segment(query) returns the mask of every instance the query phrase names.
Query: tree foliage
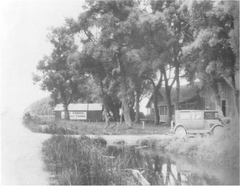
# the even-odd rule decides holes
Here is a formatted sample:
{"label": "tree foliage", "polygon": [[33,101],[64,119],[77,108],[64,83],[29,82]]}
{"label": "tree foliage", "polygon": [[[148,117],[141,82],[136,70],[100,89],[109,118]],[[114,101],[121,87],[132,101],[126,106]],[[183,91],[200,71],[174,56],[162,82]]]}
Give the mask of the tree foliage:
{"label": "tree foliage", "polygon": [[[233,14],[234,8],[227,8],[229,2],[220,2],[216,3],[212,1],[206,1],[194,1],[189,5],[190,19],[189,23],[194,32],[194,40],[187,45],[183,47],[184,58],[185,64],[185,69],[187,74],[190,81],[196,78],[200,79],[203,85],[212,87],[215,90],[218,101],[218,105],[220,106],[219,94],[219,88],[218,84],[222,81],[226,81],[233,90],[236,101],[238,103],[239,96],[237,90],[236,91],[235,75],[239,68],[239,64],[236,60],[238,57],[238,51],[237,47],[238,43],[232,39],[237,36],[234,33],[238,32],[238,28],[234,27],[234,22],[235,21]],[[237,114],[239,109],[236,104]]]}
{"label": "tree foliage", "polygon": [[[157,94],[161,86],[165,88],[168,107],[168,123],[170,123],[172,110],[171,90],[175,83],[177,87],[176,99],[176,109],[178,109],[180,90],[180,72],[185,71],[184,77],[192,83],[197,79],[201,81],[203,85],[212,87],[219,98],[219,92],[216,84],[224,81],[229,84],[235,94],[236,103],[239,99],[235,76],[239,68],[239,32],[238,28],[239,15],[238,2],[229,1],[185,0],[173,1],[161,0],[157,1],[153,0],[144,4],[139,1],[132,0],[112,1],[98,1],[86,0],[84,10],[76,20],[68,17],[64,26],[53,30],[48,37],[53,46],[53,50],[50,56],[45,56],[39,63],[37,69],[42,72],[41,76],[34,76],[34,82],[41,82],[42,89],[50,91],[56,102],[64,103],[65,107],[71,102],[77,101],[86,102],[101,102],[104,106],[104,110],[106,121],[110,112],[115,118],[119,120],[119,108],[123,107],[125,123],[131,127],[134,119],[139,123],[139,104],[141,97],[149,91],[149,84],[151,84],[155,105],[155,123],[159,124],[159,116]],[[75,39],[80,35],[80,43]],[[82,47],[79,51],[76,43]]]}
{"label": "tree foliage", "polygon": [[85,77],[78,73],[73,69],[72,70],[71,65],[72,60],[69,60],[71,55],[77,51],[77,46],[74,42],[74,39],[68,29],[64,27],[59,27],[61,28],[56,28],[52,30],[52,31],[48,36],[49,40],[53,46],[53,50],[50,56],[44,56],[42,60],[39,61],[37,68],[42,74],[40,75],[34,75],[33,78],[34,82],[40,82],[41,89],[51,92],[51,96],[55,103],[59,103],[59,102],[63,103],[65,110],[65,118],[69,120],[68,106],[70,103],[76,100],[83,95],[84,90],[85,91],[84,87]]}
{"label": "tree foliage", "polygon": [[29,112],[33,113],[37,115],[52,115],[53,113],[54,107],[52,103],[52,99],[50,97],[47,97],[43,98],[34,102],[25,109],[25,112]]}

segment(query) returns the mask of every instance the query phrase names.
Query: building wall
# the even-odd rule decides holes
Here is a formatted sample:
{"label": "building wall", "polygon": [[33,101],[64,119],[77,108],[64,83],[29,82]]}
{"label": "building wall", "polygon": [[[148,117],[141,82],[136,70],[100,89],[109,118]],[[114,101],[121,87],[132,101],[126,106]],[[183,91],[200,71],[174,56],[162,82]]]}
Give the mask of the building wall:
{"label": "building wall", "polygon": [[[71,110],[69,111],[70,119],[71,120],[77,120],[90,121],[88,120],[93,121],[102,121],[102,111],[90,111],[82,110],[84,111],[75,110]],[[55,118],[58,119],[64,119],[64,111],[55,111]]]}
{"label": "building wall", "polygon": [[[187,109],[192,110],[217,110],[217,103],[216,96],[211,88],[203,88],[205,89],[201,89],[199,95],[190,100],[186,100],[186,101],[179,104],[181,110]],[[235,103],[234,97],[234,93],[229,85],[225,83],[221,83],[219,88],[220,92],[220,106],[222,110],[225,110],[225,113],[224,113],[226,117],[233,117],[235,114],[235,109],[234,107]],[[164,100],[162,100],[158,102],[160,103],[159,104],[160,122],[165,122],[166,120],[167,110],[167,106]],[[151,114],[154,114],[154,109],[151,109]],[[173,118],[174,120],[174,116],[173,114]]]}
{"label": "building wall", "polygon": [[88,120],[97,121],[102,121],[102,111],[89,111],[88,110],[87,115]]}
{"label": "building wall", "polygon": [[55,119],[61,119],[61,111],[55,111]]}
{"label": "building wall", "polygon": [[[231,88],[225,83],[221,83],[223,84],[219,84],[220,98],[220,106],[223,112],[224,112],[223,114],[227,117],[233,117],[235,114],[235,109],[234,107],[235,103],[234,97],[234,93]],[[206,110],[208,106],[209,108],[209,110],[216,110],[217,108],[217,101],[216,96],[211,88],[206,88],[202,90],[201,89],[200,95],[205,103],[205,108]]]}

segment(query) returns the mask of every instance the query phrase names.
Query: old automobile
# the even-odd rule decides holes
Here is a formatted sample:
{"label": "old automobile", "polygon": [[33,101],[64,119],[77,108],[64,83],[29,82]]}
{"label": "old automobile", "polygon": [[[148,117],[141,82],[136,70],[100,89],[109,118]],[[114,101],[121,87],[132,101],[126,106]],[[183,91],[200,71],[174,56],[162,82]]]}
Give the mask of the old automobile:
{"label": "old automobile", "polygon": [[187,134],[206,134],[221,135],[223,132],[223,126],[224,126],[222,121],[219,117],[218,111],[214,110],[176,110],[175,113],[175,123],[174,121],[175,126],[172,129],[175,134],[179,136],[184,136]]}

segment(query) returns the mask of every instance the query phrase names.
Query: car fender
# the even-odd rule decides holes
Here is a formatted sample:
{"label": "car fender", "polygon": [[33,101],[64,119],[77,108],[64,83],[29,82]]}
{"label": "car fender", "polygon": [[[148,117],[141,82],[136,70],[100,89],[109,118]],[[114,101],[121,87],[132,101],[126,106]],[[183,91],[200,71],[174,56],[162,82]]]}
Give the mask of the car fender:
{"label": "car fender", "polygon": [[181,124],[177,124],[179,125],[175,126],[173,132],[174,130],[174,134],[176,130],[178,127],[183,127],[185,129],[186,133],[188,133],[187,129]]}
{"label": "car fender", "polygon": [[219,126],[222,127],[224,126],[221,124],[217,124],[213,126],[209,131],[209,132],[213,132],[214,129]]}

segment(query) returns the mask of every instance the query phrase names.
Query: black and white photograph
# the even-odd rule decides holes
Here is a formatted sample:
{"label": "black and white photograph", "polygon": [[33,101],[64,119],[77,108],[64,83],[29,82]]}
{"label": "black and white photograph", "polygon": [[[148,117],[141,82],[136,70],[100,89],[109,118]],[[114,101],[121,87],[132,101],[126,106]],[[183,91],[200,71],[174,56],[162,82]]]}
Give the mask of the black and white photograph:
{"label": "black and white photograph", "polygon": [[236,0],[1,0],[0,5],[0,65],[1,83],[0,94],[1,116],[1,185],[174,185],[240,185],[239,172],[239,43],[239,17],[240,1]]}

